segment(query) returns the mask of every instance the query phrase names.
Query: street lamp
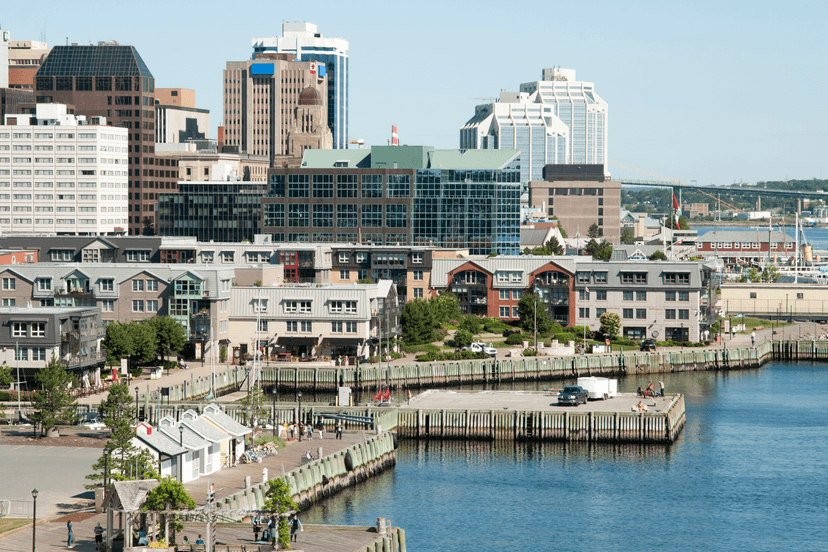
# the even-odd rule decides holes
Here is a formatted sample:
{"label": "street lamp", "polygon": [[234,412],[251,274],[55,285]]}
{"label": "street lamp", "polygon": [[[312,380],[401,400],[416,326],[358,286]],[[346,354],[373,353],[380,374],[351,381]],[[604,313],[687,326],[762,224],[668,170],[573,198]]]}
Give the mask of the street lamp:
{"label": "street lamp", "polygon": [[33,498],[33,520],[32,543],[32,548],[33,552],[36,552],[36,502],[38,494],[38,489],[34,488],[31,493]]}
{"label": "street lamp", "polygon": [[184,428],[183,424],[179,421],[179,434],[180,438],[179,443],[180,447],[183,448],[183,438]]}
{"label": "street lamp", "polygon": [[108,486],[108,460],[109,456],[112,451],[107,446],[103,450],[105,463],[104,470],[104,491],[105,493]]}
{"label": "street lamp", "polygon": [[300,424],[302,419],[301,412],[301,403],[302,393],[300,390],[298,393],[298,410],[299,422]]}
{"label": "street lamp", "polygon": [[276,438],[276,422],[277,424],[276,415],[276,402],[278,390],[276,384],[272,389],[273,408],[272,429],[272,436]]}
{"label": "street lamp", "polygon": [[138,414],[139,406],[138,397],[139,387],[137,386],[135,387],[136,405],[136,411],[135,415],[136,421],[137,422],[139,418],[139,412]]}

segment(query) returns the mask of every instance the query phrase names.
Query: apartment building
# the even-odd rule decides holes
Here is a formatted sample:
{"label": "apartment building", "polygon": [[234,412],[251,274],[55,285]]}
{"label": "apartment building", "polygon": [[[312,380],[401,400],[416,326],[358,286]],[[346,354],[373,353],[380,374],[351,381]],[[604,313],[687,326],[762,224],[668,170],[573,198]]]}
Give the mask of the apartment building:
{"label": "apartment building", "polygon": [[37,41],[10,40],[8,44],[8,87],[14,89],[20,89],[33,90],[34,76],[50,50],[45,42]]}
{"label": "apartment building", "polygon": [[128,162],[127,129],[106,126],[105,118],[94,118],[88,122],[85,117],[67,114],[67,106],[60,104],[36,104],[36,115],[6,115],[4,123],[0,128],[0,230],[4,234],[49,234],[108,235],[125,233],[128,214]]}

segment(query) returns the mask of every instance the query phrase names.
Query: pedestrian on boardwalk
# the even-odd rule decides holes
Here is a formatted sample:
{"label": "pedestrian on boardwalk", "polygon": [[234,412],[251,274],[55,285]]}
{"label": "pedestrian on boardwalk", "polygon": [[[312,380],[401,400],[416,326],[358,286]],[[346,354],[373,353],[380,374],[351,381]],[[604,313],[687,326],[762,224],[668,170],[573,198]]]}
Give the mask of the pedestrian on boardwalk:
{"label": "pedestrian on boardwalk", "polygon": [[70,519],[67,522],[68,538],[67,547],[72,548],[74,543],[73,527]]}
{"label": "pedestrian on boardwalk", "polygon": [[751,346],[753,347],[755,343],[755,338],[756,336],[755,331],[752,331],[751,336]]}
{"label": "pedestrian on boardwalk", "polygon": [[301,531],[303,532],[303,528],[301,523],[297,515],[294,513],[290,521],[290,542],[297,542],[298,532]]}
{"label": "pedestrian on boardwalk", "polygon": [[319,438],[320,440],[324,439],[324,430],[325,432],[324,424],[320,418],[317,427],[319,434]]}
{"label": "pedestrian on boardwalk", "polygon": [[96,550],[99,550],[102,546],[102,537],[104,529],[98,522],[94,529],[95,536]]}
{"label": "pedestrian on boardwalk", "polygon": [[340,420],[338,420],[336,426],[336,432],[335,430],[337,440],[341,440],[342,438],[343,426],[343,422]]}
{"label": "pedestrian on boardwalk", "polygon": [[299,423],[298,426],[298,441],[301,442],[302,442],[302,438],[304,434],[304,428],[303,424]]}
{"label": "pedestrian on boardwalk", "polygon": [[308,440],[312,440],[313,438],[313,428],[311,424],[307,424],[307,432]]}
{"label": "pedestrian on boardwalk", "polygon": [[296,425],[293,423],[291,423],[290,426],[290,438],[293,439],[295,438],[296,429]]}
{"label": "pedestrian on boardwalk", "polygon": [[660,394],[663,398],[664,394],[664,382],[660,380],[659,381],[660,390]]}

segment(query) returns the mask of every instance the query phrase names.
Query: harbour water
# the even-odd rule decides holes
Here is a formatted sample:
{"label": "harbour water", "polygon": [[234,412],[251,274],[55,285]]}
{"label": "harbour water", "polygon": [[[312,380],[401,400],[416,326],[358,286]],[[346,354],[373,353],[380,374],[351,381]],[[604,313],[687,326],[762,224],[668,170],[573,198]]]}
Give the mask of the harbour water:
{"label": "harbour water", "polygon": [[[381,515],[406,530],[409,551],[555,550],[560,549],[616,551],[639,550],[751,550],[828,550],[828,469],[824,466],[828,453],[828,366],[820,363],[771,363],[760,369],[740,372],[668,374],[663,377],[668,391],[680,391],[686,395],[687,424],[677,443],[671,446],[509,443],[504,444],[453,442],[401,443],[394,470],[308,510],[302,521],[370,525]],[[629,378],[619,381],[619,391],[632,391],[647,382]],[[527,388],[547,388],[550,383],[531,384]]]}

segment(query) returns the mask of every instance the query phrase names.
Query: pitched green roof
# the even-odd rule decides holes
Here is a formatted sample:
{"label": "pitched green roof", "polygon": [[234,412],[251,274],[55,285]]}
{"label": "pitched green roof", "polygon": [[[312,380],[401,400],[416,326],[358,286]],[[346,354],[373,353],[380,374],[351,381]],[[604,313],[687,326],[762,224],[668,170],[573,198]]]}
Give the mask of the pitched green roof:
{"label": "pitched green roof", "polygon": [[402,146],[396,147],[376,146],[372,149],[336,150],[325,150],[313,149],[305,150],[301,168],[335,168],[338,162],[347,162],[347,168],[392,168],[395,162],[400,169],[424,168],[441,169],[469,169],[487,170],[502,169],[506,167],[519,156],[520,150],[503,149],[497,150],[438,150],[425,146]]}
{"label": "pitched green roof", "polygon": [[371,149],[337,149],[333,150],[313,149],[308,149],[304,151],[301,168],[334,168],[337,162],[346,161],[348,162],[347,168],[370,168],[371,164]]}
{"label": "pitched green roof", "polygon": [[431,156],[429,169],[475,169],[486,170],[503,169],[520,154],[520,150],[505,149],[493,150],[473,149],[469,150],[435,150]]}

